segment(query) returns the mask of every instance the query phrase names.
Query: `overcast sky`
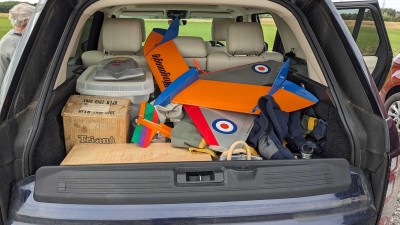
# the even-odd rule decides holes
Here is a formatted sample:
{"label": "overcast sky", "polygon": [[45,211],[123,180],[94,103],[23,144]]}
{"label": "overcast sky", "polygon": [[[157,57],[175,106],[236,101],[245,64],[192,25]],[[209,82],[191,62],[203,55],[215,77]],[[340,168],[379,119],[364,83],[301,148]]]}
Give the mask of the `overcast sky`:
{"label": "overcast sky", "polygon": [[[397,10],[398,11],[400,11],[400,1],[398,0],[379,0],[380,6],[382,7],[389,8],[393,8]],[[382,5],[385,1],[385,5],[384,6]]]}
{"label": "overcast sky", "polygon": [[[379,0],[381,6],[381,8],[384,1],[385,3],[384,7],[389,8],[394,8],[398,11],[400,11],[400,0]],[[37,0],[24,0],[25,2],[36,3],[39,1]],[[333,0],[336,1],[349,1],[347,0]],[[7,0],[0,0],[0,2],[4,2]]]}
{"label": "overcast sky", "polygon": [[[378,0],[380,4],[381,7],[389,8],[393,8],[397,10],[398,11],[400,11],[400,0]],[[355,1],[353,0],[333,0],[334,2],[345,1]],[[384,3],[384,7],[383,5]]]}
{"label": "overcast sky", "polygon": [[[378,0],[380,4],[381,7],[389,8],[393,8],[397,10],[398,11],[400,11],[400,0]],[[353,0],[333,0],[334,2],[345,1],[355,1]],[[384,7],[383,5],[384,2]]]}
{"label": "overcast sky", "polygon": [[[393,8],[397,10],[398,11],[400,11],[400,1],[398,0],[386,0],[385,2],[385,6],[383,7],[389,8]],[[384,1],[383,0],[379,0],[381,6],[381,8]]]}

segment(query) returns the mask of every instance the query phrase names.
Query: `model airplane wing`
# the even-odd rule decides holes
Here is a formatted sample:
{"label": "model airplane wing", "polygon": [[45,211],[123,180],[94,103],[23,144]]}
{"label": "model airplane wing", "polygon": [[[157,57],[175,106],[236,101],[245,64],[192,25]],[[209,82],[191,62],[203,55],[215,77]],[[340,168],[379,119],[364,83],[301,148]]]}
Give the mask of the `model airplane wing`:
{"label": "model airplane wing", "polygon": [[159,118],[157,112],[154,107],[154,106],[150,104],[143,101],[140,109],[137,124],[135,128],[134,133],[132,137],[132,142],[137,144],[142,147],[148,147],[155,134],[158,132],[171,139],[171,133],[172,129],[164,124],[160,124]]}
{"label": "model airplane wing", "polygon": [[198,72],[195,68],[191,68],[175,80],[171,82],[171,83],[155,100],[154,105],[158,105],[165,106],[169,104],[173,98],[183,90],[189,86],[194,82],[198,80],[199,76],[198,77]]}
{"label": "model airplane wing", "polygon": [[225,82],[255,85],[264,86],[272,86],[280,70],[285,63],[272,60],[268,60],[262,62],[252,63],[231,68],[217,71],[213,71],[209,72],[205,76],[201,76],[200,79],[205,80],[209,80]]}
{"label": "model airplane wing", "polygon": [[252,115],[248,114],[232,112],[211,109],[194,106],[184,105],[184,108],[186,112],[192,120],[198,130],[211,149],[222,151],[229,149],[232,144],[237,141],[246,141],[249,134],[253,125],[254,118]]}
{"label": "model airplane wing", "polygon": [[[267,94],[273,95],[274,99],[280,107],[282,111],[289,112],[296,111],[310,106],[318,102],[318,99],[313,95],[302,87],[292,82],[286,80],[289,69],[290,60],[288,60],[281,68],[272,85],[273,86],[264,86],[209,80],[200,79],[178,94],[172,101],[179,104],[200,106],[200,107],[216,109],[243,113],[256,114],[260,112],[257,106],[259,98]],[[246,72],[243,70],[243,76],[246,76]]]}

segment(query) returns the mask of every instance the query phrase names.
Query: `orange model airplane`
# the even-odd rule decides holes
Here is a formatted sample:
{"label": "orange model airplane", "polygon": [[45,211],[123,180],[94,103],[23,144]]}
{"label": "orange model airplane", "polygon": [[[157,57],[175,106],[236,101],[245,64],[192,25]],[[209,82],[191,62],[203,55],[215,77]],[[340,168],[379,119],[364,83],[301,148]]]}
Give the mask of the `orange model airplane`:
{"label": "orange model airplane", "polygon": [[[248,65],[236,67],[243,70],[243,76],[255,72],[260,76],[273,76],[274,84],[268,84],[271,86],[264,86],[252,84],[236,82],[230,82],[229,77],[226,81],[219,79],[214,80],[208,79],[199,79],[195,81],[181,91],[170,98],[173,103],[183,104],[228,111],[252,114],[259,114],[260,110],[255,107],[260,97],[266,95],[273,88],[273,97],[283,111],[290,112],[305,108],[314,104],[319,100],[303,88],[285,79],[289,71],[289,59],[283,66],[272,69],[268,66],[268,62],[263,62],[251,64],[252,69],[247,69]],[[160,29],[154,29],[150,34],[144,46],[144,51],[146,59],[161,91],[163,91],[180,76],[189,70],[189,68],[172,40],[178,35],[179,27],[179,20],[177,17],[171,24],[168,30]],[[223,74],[224,70],[217,73]],[[226,69],[226,73],[231,72]]]}

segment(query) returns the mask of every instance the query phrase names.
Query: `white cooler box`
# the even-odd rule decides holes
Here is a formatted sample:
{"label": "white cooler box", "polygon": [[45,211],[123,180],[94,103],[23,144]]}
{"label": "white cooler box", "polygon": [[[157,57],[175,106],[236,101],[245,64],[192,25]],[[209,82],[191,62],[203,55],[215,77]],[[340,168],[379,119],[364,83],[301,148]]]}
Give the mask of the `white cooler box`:
{"label": "white cooler box", "polygon": [[149,101],[150,94],[154,92],[154,86],[152,73],[148,69],[143,69],[145,75],[143,76],[122,81],[97,81],[93,80],[94,73],[96,69],[96,64],[87,68],[78,79],[76,85],[76,91],[81,94],[86,95],[99,96],[116,97],[120,97],[130,99],[132,103],[131,112],[131,116],[134,117],[138,115],[139,108],[142,101]]}

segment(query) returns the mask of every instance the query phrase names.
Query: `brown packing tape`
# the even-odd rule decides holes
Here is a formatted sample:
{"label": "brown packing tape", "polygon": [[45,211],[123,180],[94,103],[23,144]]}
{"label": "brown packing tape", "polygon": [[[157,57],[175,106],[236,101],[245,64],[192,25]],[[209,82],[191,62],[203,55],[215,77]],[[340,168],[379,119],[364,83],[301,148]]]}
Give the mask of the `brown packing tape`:
{"label": "brown packing tape", "polygon": [[118,117],[125,117],[126,113],[130,109],[129,105],[98,105],[91,103],[74,103],[68,102],[66,106],[62,112],[62,116],[71,116],[94,117],[113,117],[111,118]]}
{"label": "brown packing tape", "polygon": [[130,104],[130,100],[129,99],[114,97],[91,96],[80,95],[73,95],[69,98],[68,102],[71,103],[90,103],[104,105],[128,105]]}

